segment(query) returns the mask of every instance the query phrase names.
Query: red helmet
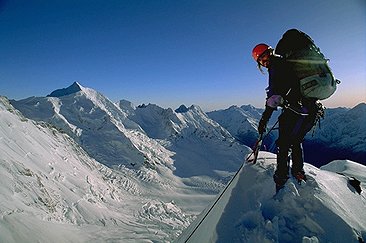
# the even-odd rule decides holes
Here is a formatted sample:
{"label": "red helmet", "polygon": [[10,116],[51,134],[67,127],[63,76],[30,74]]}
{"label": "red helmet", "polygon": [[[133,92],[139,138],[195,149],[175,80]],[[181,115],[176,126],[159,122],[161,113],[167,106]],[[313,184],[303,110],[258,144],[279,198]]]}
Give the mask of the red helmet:
{"label": "red helmet", "polygon": [[257,45],[253,48],[252,55],[255,61],[259,60],[258,59],[265,51],[273,49],[272,48],[272,47],[266,44],[262,43]]}

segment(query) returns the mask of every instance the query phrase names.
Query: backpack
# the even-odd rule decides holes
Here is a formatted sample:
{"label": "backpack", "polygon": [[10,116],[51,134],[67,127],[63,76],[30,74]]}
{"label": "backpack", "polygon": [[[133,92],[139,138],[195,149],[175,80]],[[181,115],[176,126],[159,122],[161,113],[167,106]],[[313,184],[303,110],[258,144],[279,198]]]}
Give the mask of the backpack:
{"label": "backpack", "polygon": [[336,80],[328,64],[328,60],[324,58],[324,56],[311,38],[306,34],[296,29],[291,29],[284,33],[281,39],[278,43],[275,50],[276,54],[281,55],[289,64],[298,80],[299,88],[301,95],[306,98],[315,98],[321,100],[329,98],[336,90],[336,85],[339,84],[339,80]]}

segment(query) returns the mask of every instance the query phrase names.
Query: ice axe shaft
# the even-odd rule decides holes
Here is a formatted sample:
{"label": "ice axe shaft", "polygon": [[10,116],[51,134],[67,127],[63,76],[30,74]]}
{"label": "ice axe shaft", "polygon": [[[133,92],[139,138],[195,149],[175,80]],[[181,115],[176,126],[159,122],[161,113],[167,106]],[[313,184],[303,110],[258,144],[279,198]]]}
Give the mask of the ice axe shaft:
{"label": "ice axe shaft", "polygon": [[[248,156],[246,160],[248,161],[246,162],[250,162],[254,164],[257,162],[258,155],[261,147],[262,145],[263,138],[263,134],[260,134],[260,135],[255,144],[253,148],[253,149],[252,153]],[[253,156],[253,159],[250,158]]]}

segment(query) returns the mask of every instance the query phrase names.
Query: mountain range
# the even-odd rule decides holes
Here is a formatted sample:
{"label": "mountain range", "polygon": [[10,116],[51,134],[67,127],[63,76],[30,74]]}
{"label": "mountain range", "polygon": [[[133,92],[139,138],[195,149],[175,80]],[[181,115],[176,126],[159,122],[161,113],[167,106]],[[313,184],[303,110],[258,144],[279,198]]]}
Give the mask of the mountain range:
{"label": "mountain range", "polygon": [[[95,90],[83,87],[79,83],[74,83],[70,87],[54,91],[46,97],[31,97],[27,99],[16,101],[11,101],[12,105],[30,119],[47,122],[62,130],[70,136],[91,156],[105,165],[112,167],[123,165],[129,168],[139,168],[144,165],[153,167],[160,163],[168,167],[172,166],[172,156],[175,162],[174,167],[175,173],[187,178],[191,176],[192,168],[201,175],[206,173],[213,174],[224,168],[234,171],[238,168],[247,149],[236,141],[227,130],[211,119],[197,106],[181,107],[175,111],[171,109],[164,109],[152,104],[135,107],[127,101],[121,101],[116,104]],[[204,144],[206,149],[197,148],[196,144]],[[191,151],[189,157],[188,162],[185,155],[187,151]],[[222,161],[230,161],[223,165]]]}
{"label": "mountain range", "polygon": [[[262,110],[251,106],[231,107],[229,109],[205,113],[196,104],[189,107],[183,105],[176,109],[165,109],[153,104],[136,106],[127,100],[113,102],[97,91],[82,86],[76,82],[69,87],[53,91],[47,97],[33,97],[16,101],[1,97],[0,104],[1,111],[0,132],[1,170],[0,241],[13,242],[27,242],[45,241],[62,242],[109,241],[136,242],[172,241],[215,199],[216,195],[226,187],[243,163],[256,136],[256,126]],[[331,140],[335,150],[344,149],[345,157],[359,153],[361,160],[355,160],[363,164],[365,133],[365,103],[351,109],[341,108],[328,110],[333,123],[323,120],[321,133],[312,139],[325,146]],[[266,147],[270,150],[274,147],[275,133],[267,137]],[[343,142],[341,129],[333,127],[341,125],[345,133],[351,131]],[[270,123],[275,124],[277,114]],[[35,231],[40,234],[29,237]]]}
{"label": "mountain range", "polygon": [[[338,159],[349,159],[360,163],[366,165],[366,103],[362,103],[352,108],[334,108],[325,109],[324,118],[321,118],[319,123],[309,132],[305,138],[304,145],[305,161],[318,167]],[[240,107],[234,106],[226,109],[209,112],[207,113],[209,117],[216,121],[225,128],[240,142],[248,146],[252,146],[255,142],[258,136],[257,131],[257,125],[263,110],[248,105]],[[276,152],[275,140],[279,134],[276,129],[265,138],[263,150],[271,152]],[[272,116],[269,122],[268,129],[272,127],[276,122],[282,111],[278,110]]]}

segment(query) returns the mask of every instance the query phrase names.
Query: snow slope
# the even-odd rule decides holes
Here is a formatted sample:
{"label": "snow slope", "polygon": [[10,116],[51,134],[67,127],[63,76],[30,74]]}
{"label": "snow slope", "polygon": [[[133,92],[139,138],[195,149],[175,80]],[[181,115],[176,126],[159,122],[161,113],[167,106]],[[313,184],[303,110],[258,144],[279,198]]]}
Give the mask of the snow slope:
{"label": "snow slope", "polygon": [[[61,236],[70,230],[76,234],[65,234],[65,240],[75,241],[79,239],[77,227],[72,229],[71,225],[81,226],[85,224],[95,225],[97,231],[98,226],[113,225],[120,225],[130,221],[128,216],[112,202],[120,202],[137,192],[134,185],[120,178],[114,182],[102,176],[98,171],[106,171],[106,173],[113,173],[89,157],[84,151],[67,136],[60,133],[54,128],[44,123],[37,124],[30,120],[24,118],[13,109],[6,99],[1,98],[0,106],[1,118],[0,142],[1,156],[1,194],[1,217],[0,238],[2,242],[26,242],[35,239],[45,241],[54,237],[55,241],[61,242]],[[34,235],[35,229],[40,230],[38,235]],[[49,227],[54,230],[47,233]],[[116,184],[127,185],[123,187]]]}
{"label": "snow slope", "polygon": [[[70,87],[54,91],[47,97],[33,97],[23,100],[10,102],[27,117],[35,120],[48,122],[61,129],[74,138],[77,143],[95,159],[108,166],[116,166],[123,165],[129,168],[139,169],[143,166],[149,166],[153,167],[160,163],[173,170],[181,177],[189,177],[199,175],[215,176],[217,170],[236,171],[247,151],[247,147],[237,144],[231,135],[217,123],[212,120],[198,106],[192,106],[184,112],[177,112],[170,109],[164,109],[152,104],[135,107],[128,101],[123,100],[116,104],[112,103],[109,99],[93,89],[83,87],[77,83],[73,83]],[[197,165],[203,165],[193,174],[191,173]]]}
{"label": "snow slope", "polygon": [[314,138],[315,139],[321,142],[331,144],[329,145],[333,147],[344,148],[352,148],[356,153],[361,151],[366,152],[366,148],[365,144],[366,138],[366,103],[362,103],[352,108],[343,113],[343,112],[332,114],[328,119],[324,119],[323,126],[317,133]]}
{"label": "snow slope", "polygon": [[[238,174],[223,193],[213,205],[205,210],[182,234],[176,242],[362,242],[366,237],[366,214],[365,181],[366,167],[349,161],[338,161],[328,167],[329,170],[319,169],[309,164],[305,164],[305,170],[308,176],[307,182],[300,185],[290,178],[283,189],[276,195],[272,177],[275,167],[275,155],[268,153],[261,153],[257,164],[247,164],[243,166]],[[361,186],[363,190],[359,195],[349,183],[346,177],[330,171],[330,167],[334,171],[340,169],[344,172],[346,171],[356,177],[361,175]]]}
{"label": "snow slope", "polygon": [[[237,106],[232,106],[226,109],[213,111],[207,113],[210,118],[217,122],[223,127],[229,131],[238,141],[247,146],[252,147],[255,143],[258,138],[258,130],[257,132],[258,123],[264,110],[262,109],[256,108],[250,105],[244,105],[239,107]],[[270,133],[263,142],[263,146],[265,146],[268,151],[275,151],[275,141],[277,136],[277,132],[275,131]],[[268,124],[268,128],[272,127],[276,123],[278,116],[281,112],[274,112]]]}
{"label": "snow slope", "polygon": [[[57,213],[59,221],[49,212],[43,211],[33,221],[27,216],[37,214],[38,203],[32,204],[26,210],[16,207],[11,210],[23,212],[15,215],[4,236],[16,242],[20,234],[45,227],[56,228],[69,234],[72,239],[103,241],[113,239],[138,241],[143,240],[168,241],[174,238],[193,220],[194,216],[201,212],[221,189],[239,167],[248,150],[245,146],[239,145],[229,133],[205,114],[199,107],[193,106],[183,112],[177,112],[151,105],[141,110],[140,117],[146,117],[146,122],[139,124],[130,119],[140,108],[134,107],[129,101],[120,101],[120,108],[98,92],[75,83],[68,88],[55,91],[47,97],[32,97],[24,100],[8,102],[5,98],[2,99],[4,116],[1,116],[0,123],[12,125],[17,134],[14,138],[10,133],[3,134],[4,141],[15,141],[22,143],[18,152],[5,157],[0,157],[7,163],[5,167],[12,167],[14,163],[20,163],[31,170],[31,175],[36,174],[33,169],[33,161],[38,161],[37,171],[43,174],[34,176],[40,178],[45,188],[54,193],[49,200],[54,201],[61,208]],[[86,169],[78,169],[84,173],[76,173],[72,181],[65,180],[65,173],[75,174],[75,168],[73,164],[83,160],[92,161],[96,168],[91,176]],[[4,183],[6,188],[13,180],[23,185],[28,177],[13,171]],[[39,236],[34,236],[34,241],[58,237],[63,234],[49,233],[42,231]],[[153,129],[147,129],[151,121],[170,122],[173,130],[163,126],[149,126]],[[75,203],[90,194],[100,196],[96,199],[86,199],[86,206]],[[45,136],[38,134],[40,123],[46,129],[52,129]],[[36,155],[32,160],[24,159],[23,151],[29,151]],[[79,190],[77,196],[64,193],[69,187]],[[50,134],[67,138],[65,140],[53,142],[53,137],[47,138]],[[0,149],[6,154],[12,149],[4,143],[0,145]],[[59,154],[54,154],[53,143],[64,149]],[[94,200],[100,208],[107,210],[106,216],[95,209]],[[38,183],[31,183],[28,191],[37,191]],[[167,135],[153,138],[154,129],[160,129],[159,133]],[[12,105],[21,110],[24,115],[38,121],[38,123],[22,116]],[[19,119],[33,125],[23,129]],[[43,151],[32,145],[36,141],[41,144]],[[55,184],[56,178],[49,173],[58,175],[61,179]],[[59,164],[51,170],[48,164]],[[76,212],[69,217],[63,212]],[[113,191],[109,198],[103,194]],[[16,189],[4,190],[11,194]],[[29,192],[29,197],[39,197]],[[23,135],[31,131],[31,136]],[[19,230],[10,230],[15,228],[19,226]],[[118,230],[119,226],[126,230]],[[12,117],[9,121],[4,118]],[[100,162],[110,167],[103,166]]]}
{"label": "snow slope", "polygon": [[[48,122],[61,129],[76,140],[92,157],[109,166],[123,164],[128,166],[132,163],[141,166],[144,162],[144,155],[129,138],[128,132],[130,129],[137,131],[130,136],[139,136],[143,133],[137,124],[128,119],[126,114],[116,107],[114,103],[96,91],[83,87],[77,83],[73,83],[69,88],[54,91],[47,97],[33,97],[18,101],[11,101],[12,105],[22,112],[27,117],[39,121]],[[58,95],[52,98],[52,94]]]}
{"label": "snow slope", "polygon": [[[235,106],[232,106],[227,109],[219,111],[208,112],[208,116],[212,119],[216,121],[221,125],[227,129],[233,136],[241,142],[245,144],[254,144],[258,137],[258,133],[256,128],[261,115],[258,110],[254,115],[253,112],[249,113],[249,112],[239,107]],[[250,110],[254,110],[254,108]]]}
{"label": "snow slope", "polygon": [[182,178],[187,178],[204,175],[210,178],[223,179],[230,177],[230,173],[237,171],[245,156],[248,151],[248,148],[237,143],[230,133],[216,122],[211,119],[197,106],[193,105],[189,108],[182,106],[178,109],[174,111],[171,109],[164,109],[153,104],[137,107],[134,113],[128,117],[130,119],[139,124],[149,137],[158,139],[163,146],[175,154],[171,157],[174,161],[174,174]]}
{"label": "snow slope", "polygon": [[[76,143],[69,136],[48,124],[27,119],[11,106],[6,98],[0,97],[0,242],[102,242],[111,241],[134,242],[139,241],[146,242],[170,240],[175,237],[183,228],[187,226],[194,216],[186,213],[181,207],[189,207],[185,203],[190,196],[196,198],[197,205],[189,211],[196,213],[213,197],[195,188],[190,188],[173,175],[171,170],[162,165],[157,165],[156,170],[144,167],[140,170],[131,170],[122,166],[117,170],[113,170],[95,161]],[[177,200],[181,202],[179,207],[173,200]]]}
{"label": "snow slope", "polygon": [[[307,147],[315,152],[322,151],[326,154],[331,154],[333,157],[325,156],[323,159],[323,163],[317,165],[323,165],[335,159],[349,159],[360,163],[366,165],[366,103],[362,103],[351,109],[327,109],[326,112],[325,119],[321,121],[321,129],[317,128],[313,136],[309,135],[306,139],[308,140]],[[316,154],[320,155],[323,153],[318,153]],[[309,159],[315,159],[310,157],[309,157]]]}

